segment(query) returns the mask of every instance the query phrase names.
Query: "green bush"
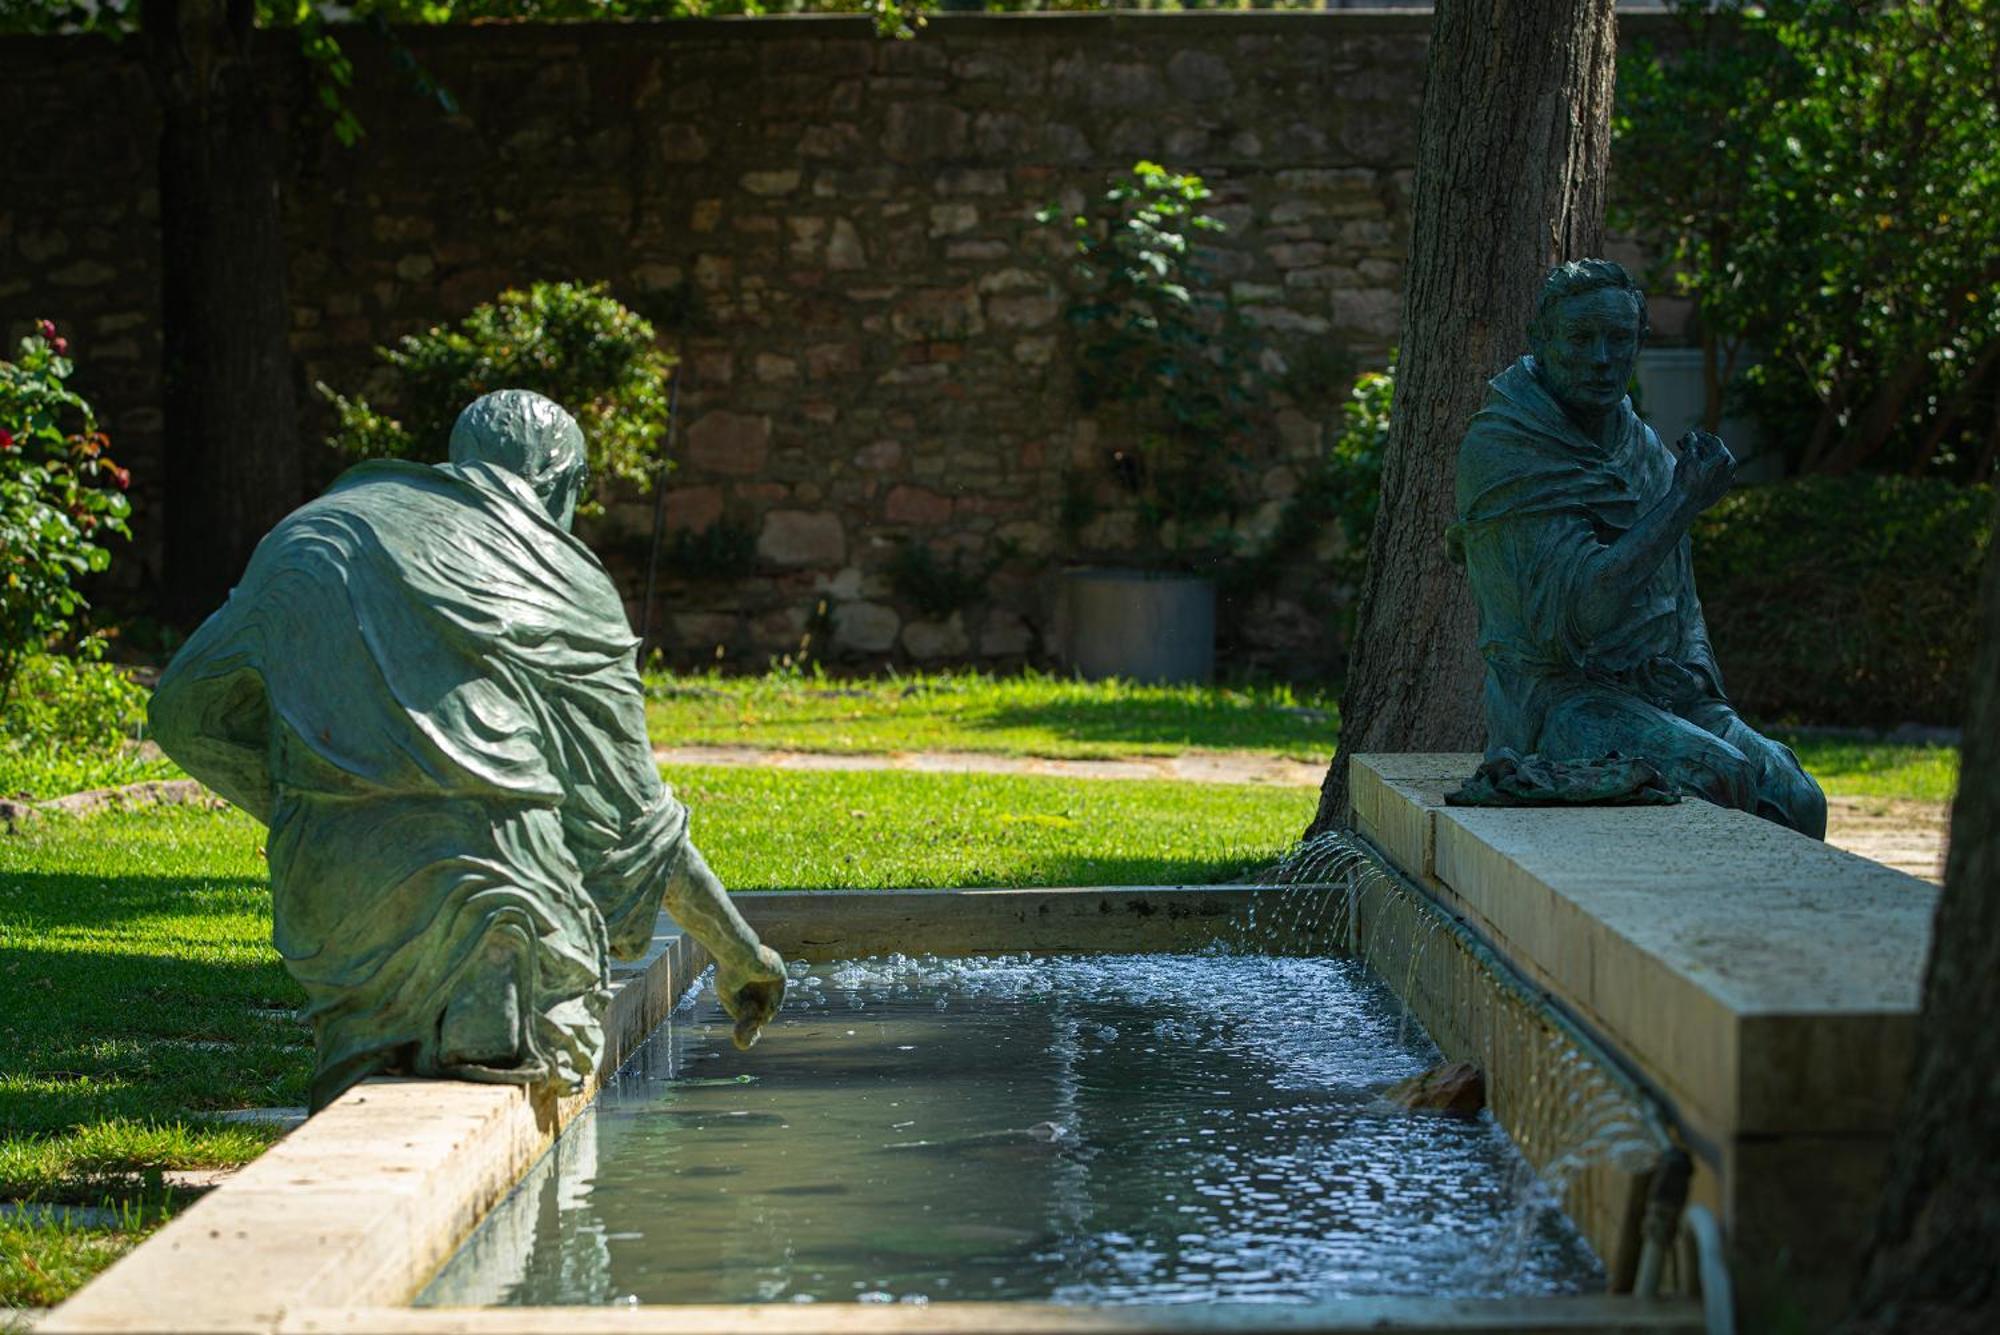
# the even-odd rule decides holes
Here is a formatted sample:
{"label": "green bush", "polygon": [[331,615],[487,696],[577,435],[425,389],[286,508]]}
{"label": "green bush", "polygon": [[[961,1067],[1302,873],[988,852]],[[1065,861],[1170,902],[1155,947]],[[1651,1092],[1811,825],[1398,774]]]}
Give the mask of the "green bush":
{"label": "green bush", "polygon": [[390,414],[363,398],[343,395],[321,382],[316,388],[333,404],[339,422],[328,443],[354,457],[406,457],[435,462],[446,456],[450,430],[460,411],[479,395],[507,387],[537,392],[565,406],[583,430],[593,479],[622,478],[645,491],[661,471],[657,451],[668,426],[670,377],[675,360],[658,346],[653,325],[609,296],[603,286],[540,282],[524,290],[508,290],[452,327],[441,325],[375,351],[397,373]]}
{"label": "green bush", "polygon": [[1756,720],[1889,727],[1906,722],[1951,726],[1962,724],[1970,684],[1977,585],[1994,526],[1995,494],[1991,487],[1960,487],[1937,480],[1859,476],[1838,478],[1812,477],[1735,491],[1702,517],[1693,536],[1697,580],[1710,633],[1733,703]]}
{"label": "green bush", "polygon": [[0,743],[23,750],[48,746],[95,752],[116,751],[143,726],[148,692],[125,673],[102,658],[103,641],[95,636],[84,639],[75,655],[35,654],[23,657],[16,675],[15,688],[0,711]]}
{"label": "green bush", "polygon": [[[1074,250],[1075,296],[1066,313],[1076,332],[1077,397],[1084,412],[1114,408],[1114,428],[1130,434],[1129,445],[1108,452],[1109,475],[1130,494],[1149,540],[1170,563],[1196,564],[1231,545],[1235,517],[1244,506],[1254,444],[1263,430],[1268,382],[1259,362],[1259,341],[1199,262],[1195,246],[1201,234],[1226,231],[1223,221],[1200,210],[1213,193],[1198,175],[1177,173],[1144,159],[1115,177],[1089,213],[1068,214],[1054,203],[1037,212],[1037,220],[1069,237]],[[1074,480],[1065,502],[1065,532],[1082,528],[1093,508],[1090,482]]]}
{"label": "green bush", "polygon": [[1652,281],[1693,302],[1711,381],[1705,416],[1713,430],[1731,370],[1744,369],[1744,401],[1773,447],[1799,472],[1897,471],[1979,483],[1995,476],[1992,426],[2000,385],[2000,177],[2000,99],[1992,94],[2000,56],[2000,8],[1988,3],[1913,3],[1885,0],[1672,0],[1679,34],[1659,50],[1642,43],[1619,57],[1611,224],[1654,241],[1662,258]]}
{"label": "green bush", "polygon": [[4,711],[24,660],[70,629],[74,615],[88,605],[73,584],[81,576],[107,568],[110,554],[101,541],[108,535],[127,536],[129,473],[112,460],[87,402],[64,384],[73,371],[66,339],[45,319],[21,343],[17,362],[0,361],[0,711]]}

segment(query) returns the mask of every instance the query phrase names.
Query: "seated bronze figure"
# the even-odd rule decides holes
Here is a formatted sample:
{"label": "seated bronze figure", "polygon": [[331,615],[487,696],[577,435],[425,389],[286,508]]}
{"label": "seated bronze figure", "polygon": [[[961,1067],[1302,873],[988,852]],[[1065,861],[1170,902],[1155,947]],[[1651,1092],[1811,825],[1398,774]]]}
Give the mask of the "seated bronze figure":
{"label": "seated bronze figure", "polygon": [[1531,331],[1531,352],[1495,378],[1460,447],[1456,486],[1458,520],[1446,537],[1465,563],[1478,612],[1490,760],[1504,751],[1566,764],[1615,756],[1649,762],[1672,788],[1824,838],[1825,797],[1788,748],[1751,730],[1729,706],[1696,593],[1688,537],[1691,522],[1731,487],[1736,462],[1719,437],[1691,430],[1672,454],[1634,411],[1625,392],[1648,329],[1645,295],[1620,265],[1602,260],[1582,260],[1555,267],[1543,286]]}

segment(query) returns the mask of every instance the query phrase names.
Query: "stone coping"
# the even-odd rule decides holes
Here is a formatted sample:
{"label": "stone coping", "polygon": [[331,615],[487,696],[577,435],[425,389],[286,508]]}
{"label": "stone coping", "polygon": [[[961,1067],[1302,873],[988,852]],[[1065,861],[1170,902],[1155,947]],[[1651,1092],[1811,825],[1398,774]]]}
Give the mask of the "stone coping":
{"label": "stone coping", "polygon": [[1473,755],[1357,756],[1352,773],[1356,827],[1402,869],[1480,924],[1507,956],[1597,1028],[1665,1091],[1706,1139],[1795,1133],[1880,1134],[1894,1126],[1911,1058],[1936,889],[1923,881],[1739,812],[1691,799],[1669,807],[1514,809],[1447,807],[1442,796],[1478,763]]}
{"label": "stone coping", "polygon": [[[1310,32],[1344,35],[1428,33],[1434,13],[1428,8],[1380,7],[1330,10],[1117,10],[1002,13],[931,13],[925,19],[937,31],[982,36],[1094,36],[1113,31],[1123,34],[1159,33],[1204,38],[1268,33],[1292,37]],[[635,26],[654,30],[667,40],[790,40],[804,31],[829,39],[878,40],[872,17],[845,14],[784,14],[704,18],[597,20],[554,24],[525,21],[480,24],[482,41],[501,47],[509,41],[526,41],[541,49],[549,27],[559,26],[574,33],[579,41],[629,41]],[[1672,15],[1662,9],[1619,9],[1615,15],[1620,38],[1671,36],[1676,30]],[[400,25],[405,40],[419,46],[450,38],[450,27]],[[0,35],[0,45],[50,41],[46,36]],[[275,32],[259,37],[275,50],[286,46],[287,35]],[[104,42],[102,35],[70,36],[71,41]]]}

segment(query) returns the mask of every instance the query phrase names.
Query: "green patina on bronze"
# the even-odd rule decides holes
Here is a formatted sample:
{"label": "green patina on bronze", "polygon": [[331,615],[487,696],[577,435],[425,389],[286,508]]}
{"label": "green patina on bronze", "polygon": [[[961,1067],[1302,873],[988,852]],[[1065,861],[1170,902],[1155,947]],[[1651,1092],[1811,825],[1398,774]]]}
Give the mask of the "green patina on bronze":
{"label": "green patina on bronze", "polygon": [[573,1089],[601,1062],[608,962],[644,952],[663,901],[719,960],[719,986],[747,1045],[783,994],[783,964],[745,927],[688,837],[688,813],[661,781],[647,742],[634,639],[612,581],[568,526],[585,481],[582,433],[556,404],[520,390],[484,396],[458,419],[446,465],[382,461],[356,466],[266,536],[225,605],[199,628],[163,674],[149,712],[158,744],[190,773],[268,825],[275,944],[306,993],[317,1046],[314,1106],[382,1070]]}
{"label": "green patina on bronze", "polygon": [[1671,454],[1634,412],[1624,392],[1648,328],[1643,294],[1618,264],[1589,259],[1556,267],[1545,284],[1531,333],[1532,352],[1495,378],[1459,449],[1456,486],[1458,517],[1446,540],[1466,566],[1479,617],[1489,761],[1462,800],[1515,805],[1507,783],[1493,782],[1508,753],[1562,764],[1536,801],[1604,802],[1607,758],[1645,761],[1676,791],[1758,814],[1820,839],[1825,832],[1825,797],[1788,748],[1751,730],[1729,706],[1696,593],[1687,532],[1692,519],[1728,491],[1736,464],[1720,438],[1690,431]]}

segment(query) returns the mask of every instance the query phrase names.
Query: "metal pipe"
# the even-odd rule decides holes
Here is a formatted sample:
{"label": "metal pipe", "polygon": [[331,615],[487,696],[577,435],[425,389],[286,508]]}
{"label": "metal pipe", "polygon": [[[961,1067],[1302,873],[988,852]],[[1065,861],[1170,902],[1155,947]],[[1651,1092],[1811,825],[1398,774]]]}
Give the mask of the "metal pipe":
{"label": "metal pipe", "polygon": [[1713,1214],[1704,1206],[1698,1204],[1687,1207],[1683,1219],[1684,1226],[1695,1247],[1705,1327],[1708,1335],[1735,1335],[1733,1284],[1728,1268],[1721,1229]]}
{"label": "metal pipe", "polygon": [[1642,1227],[1642,1246],[1634,1288],[1635,1296],[1649,1299],[1659,1296],[1665,1258],[1677,1238],[1680,1215],[1685,1205],[1692,1169],[1692,1162],[1684,1151],[1674,1147],[1663,1156],[1650,1184]]}

